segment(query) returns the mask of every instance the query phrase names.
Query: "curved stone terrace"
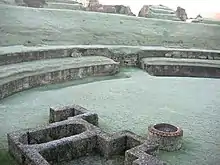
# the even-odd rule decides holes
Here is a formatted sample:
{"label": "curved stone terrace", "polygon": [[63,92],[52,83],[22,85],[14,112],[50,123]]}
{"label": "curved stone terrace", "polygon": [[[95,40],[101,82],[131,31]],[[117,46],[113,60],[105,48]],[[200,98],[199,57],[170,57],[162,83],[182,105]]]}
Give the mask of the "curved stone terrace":
{"label": "curved stone terrace", "polygon": [[122,46],[102,45],[87,46],[79,45],[77,46],[63,46],[55,47],[57,46],[41,47],[14,47],[13,51],[6,47],[1,49],[0,60],[1,60],[0,67],[0,89],[1,93],[0,98],[4,98],[14,93],[27,89],[47,84],[57,83],[80,79],[91,76],[109,75],[113,75],[119,72],[119,66],[131,66],[139,67],[147,71],[150,75],[175,76],[207,77],[218,78],[220,77],[219,61],[220,57],[220,51],[214,50],[182,49],[159,47]]}
{"label": "curved stone terrace", "polygon": [[74,80],[80,79],[91,76],[102,76],[113,75],[119,72],[119,67],[118,63],[108,58],[104,57],[96,56],[91,56],[93,57],[66,58],[45,60],[41,60],[14,64],[4,65],[0,66],[0,99],[4,98],[14,93],[27,89],[48,84],[59,83]]}
{"label": "curved stone terrace", "polygon": [[131,46],[117,45],[119,46],[111,45],[75,45],[73,46],[55,46],[33,47],[18,46],[6,47],[2,47],[0,50],[0,65],[10,64],[15,63],[31,61],[36,60],[58,58],[70,57],[93,56],[103,56],[114,59],[114,60],[122,62],[128,60],[128,61],[135,60],[139,60],[143,58],[150,57],[163,57],[184,58],[201,59],[220,60],[220,50],[213,50],[191,49],[169,48],[164,47],[152,46]]}
{"label": "curved stone terrace", "polygon": [[164,58],[143,58],[141,64],[141,68],[147,71],[150,75],[161,76],[170,76],[197,77],[216,78],[220,78],[220,60],[211,60],[191,59],[184,59]]}

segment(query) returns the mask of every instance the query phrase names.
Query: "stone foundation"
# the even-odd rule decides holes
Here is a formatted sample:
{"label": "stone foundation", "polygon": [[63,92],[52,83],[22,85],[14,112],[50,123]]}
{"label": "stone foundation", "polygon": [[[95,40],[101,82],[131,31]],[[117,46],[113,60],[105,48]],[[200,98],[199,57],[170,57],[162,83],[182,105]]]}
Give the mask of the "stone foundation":
{"label": "stone foundation", "polygon": [[195,60],[179,59],[159,58],[150,58],[146,59],[146,58],[142,60],[141,64],[141,68],[143,69],[151,75],[158,76],[171,76],[192,77],[196,77],[215,78],[220,78],[220,62],[219,60],[213,61],[215,60]]}
{"label": "stone foundation", "polygon": [[50,111],[50,121],[52,123],[47,126],[39,128],[22,130],[8,134],[8,138],[9,152],[15,159],[19,163],[23,165],[47,165],[70,161],[80,157],[85,156],[91,153],[96,153],[108,159],[115,155],[125,154],[125,165],[139,165],[148,163],[154,165],[167,164],[154,157],[159,147],[156,145],[152,145],[142,137],[128,131],[123,131],[112,134],[105,133],[101,129],[97,127],[98,123],[98,115],[84,108],[77,105],[73,105],[71,106],[51,108]]}

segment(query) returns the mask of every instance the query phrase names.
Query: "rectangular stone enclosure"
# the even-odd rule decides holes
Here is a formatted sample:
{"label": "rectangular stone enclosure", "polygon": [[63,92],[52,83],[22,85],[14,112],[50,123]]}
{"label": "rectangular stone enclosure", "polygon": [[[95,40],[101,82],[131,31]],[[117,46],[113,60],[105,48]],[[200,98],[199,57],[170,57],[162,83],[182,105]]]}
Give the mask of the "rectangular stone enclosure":
{"label": "rectangular stone enclosure", "polygon": [[125,155],[124,165],[140,165],[144,164],[161,165],[166,163],[159,160],[155,157],[155,153],[158,149],[158,146],[149,144],[149,142],[144,138],[129,131],[123,131],[111,134],[102,131],[98,126],[98,115],[78,105],[69,106],[50,108],[50,115],[49,124],[47,126],[31,129],[25,129],[10,133],[7,135],[8,139],[9,152],[19,164],[26,165],[51,165],[63,162],[67,162],[86,155],[94,153],[104,157],[104,158],[108,159],[116,155]]}

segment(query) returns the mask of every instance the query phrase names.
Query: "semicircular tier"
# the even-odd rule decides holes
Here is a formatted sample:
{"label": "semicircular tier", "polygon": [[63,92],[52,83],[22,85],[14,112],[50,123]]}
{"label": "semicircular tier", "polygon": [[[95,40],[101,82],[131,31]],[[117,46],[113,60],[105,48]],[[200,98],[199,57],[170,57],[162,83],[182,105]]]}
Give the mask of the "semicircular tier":
{"label": "semicircular tier", "polygon": [[119,64],[116,62],[108,58],[99,56],[93,56],[91,57],[67,58],[44,60],[40,60],[29,62],[20,63],[5,65],[0,66],[0,99],[2,99],[17,92],[18,92],[35,87],[48,84],[64,82],[83,78],[93,76],[102,76],[113,75],[119,72]]}
{"label": "semicircular tier", "polygon": [[126,66],[139,67],[147,71],[150,75],[167,76],[179,76],[202,77],[220,78],[220,51],[216,50],[183,49],[159,47],[124,46],[102,45],[94,45],[90,46],[80,45],[77,46],[59,46],[37,47],[13,47],[14,52],[10,51],[12,47],[5,48],[1,48],[0,59],[0,99],[2,99],[17,92],[47,84],[57,83],[84,78],[90,76],[106,76],[113,75],[119,72],[119,66]]}
{"label": "semicircular tier", "polygon": [[185,59],[165,58],[143,58],[141,64],[141,68],[147,71],[150,75],[159,76],[171,76],[192,77],[197,77],[216,78],[220,78],[220,61],[218,60],[211,60],[191,59]]}

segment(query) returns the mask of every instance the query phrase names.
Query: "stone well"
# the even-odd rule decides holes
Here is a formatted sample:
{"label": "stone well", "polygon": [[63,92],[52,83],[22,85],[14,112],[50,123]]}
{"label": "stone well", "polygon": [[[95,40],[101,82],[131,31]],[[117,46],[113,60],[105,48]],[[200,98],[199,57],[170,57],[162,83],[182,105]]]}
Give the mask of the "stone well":
{"label": "stone well", "polygon": [[170,124],[165,123],[162,123],[158,124],[152,125],[148,127],[148,140],[151,141],[151,142],[159,145],[159,149],[168,151],[172,151],[179,150],[182,146],[182,141],[183,131],[181,128],[174,126]]}

